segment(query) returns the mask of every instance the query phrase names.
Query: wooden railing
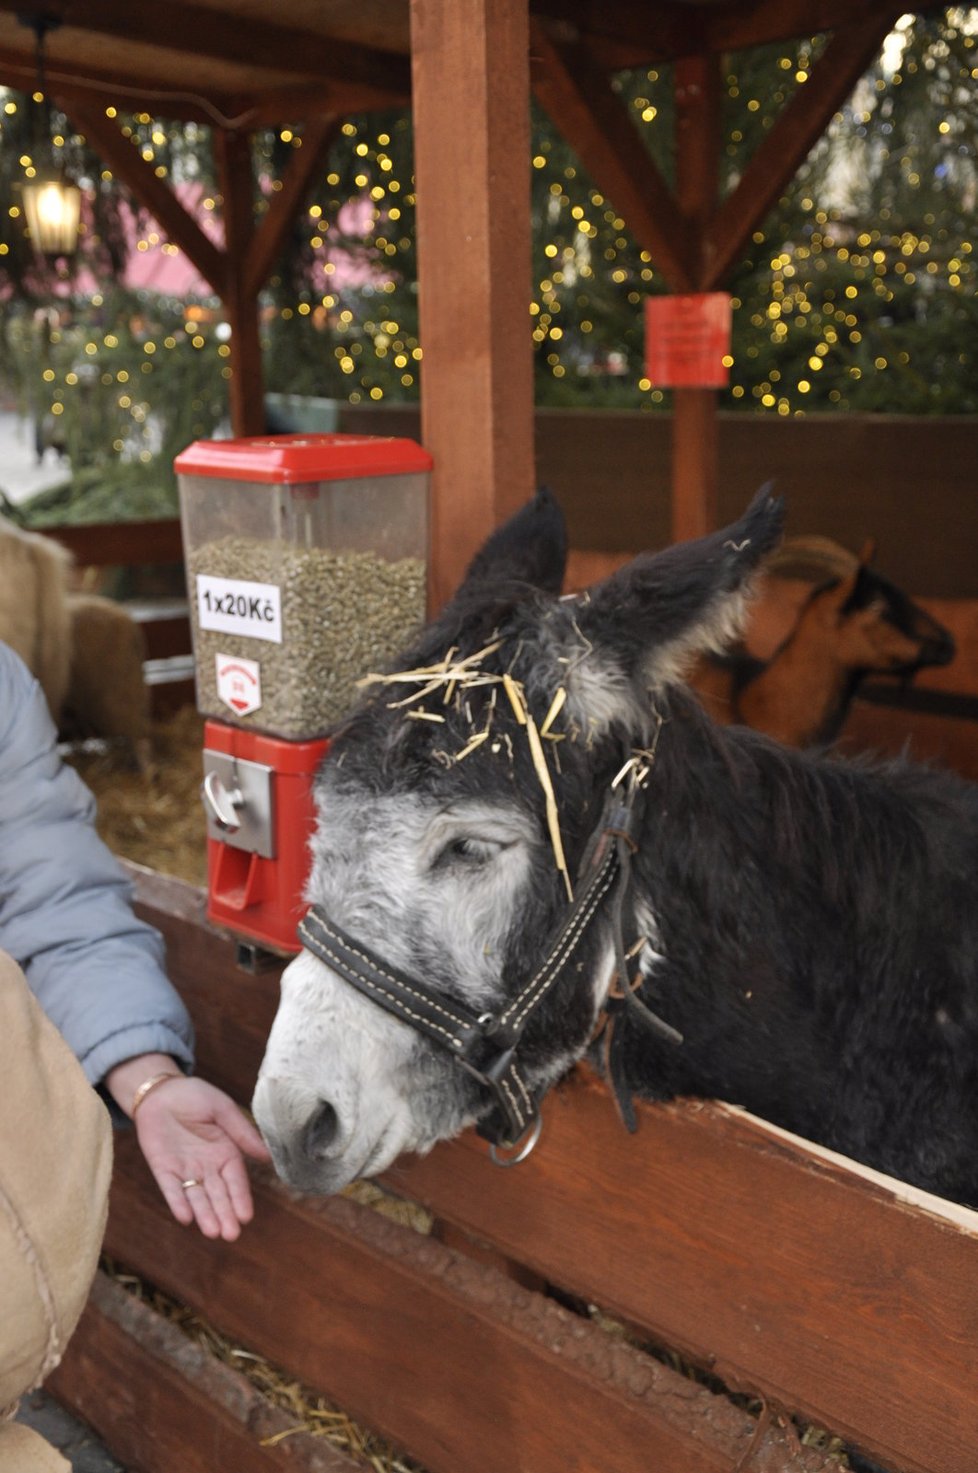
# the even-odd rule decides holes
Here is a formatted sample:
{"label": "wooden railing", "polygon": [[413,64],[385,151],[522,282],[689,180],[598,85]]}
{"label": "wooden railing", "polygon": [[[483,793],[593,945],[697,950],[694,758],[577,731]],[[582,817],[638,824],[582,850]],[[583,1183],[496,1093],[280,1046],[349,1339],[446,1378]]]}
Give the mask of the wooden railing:
{"label": "wooden railing", "polygon": [[[978,1427],[978,1216],[812,1146],[731,1108],[698,1101],[640,1107],[637,1135],[625,1133],[603,1084],[582,1072],[547,1098],[542,1141],[527,1163],[500,1172],[473,1135],[400,1162],[385,1177],[389,1190],[420,1203],[452,1228],[452,1248],[346,1199],[298,1200],[265,1172],[255,1173],[257,1216],[237,1244],[215,1243],[172,1222],[130,1136],[120,1137],[106,1246],[112,1257],[195,1309],[248,1352],[261,1354],[406,1450],[434,1473],[790,1473],[827,1473],[838,1466],[826,1453],[799,1445],[793,1415],[827,1428],[892,1469],[913,1473],[973,1473]],[[120,1450],[133,1435],[128,1408],[139,1407],[140,1470],[214,1470],[211,1449],[227,1417],[223,1401],[211,1406],[196,1372],[178,1392],[179,1365],[154,1363],[145,1328],[120,1326],[103,1296],[89,1309],[54,1386]],[[233,945],[204,923],[202,894],[179,882],[138,871],[139,911],[167,936],[170,972],[195,1018],[201,1072],[243,1101],[249,1098],[279,993],[277,972],[253,975],[236,968]],[[648,1352],[650,1342],[680,1352],[710,1375],[693,1381]],[[117,1373],[106,1377],[103,1346],[139,1335],[131,1357],[116,1349]],[[278,1469],[255,1441],[234,1469]],[[170,1387],[160,1428],[151,1420],[161,1378]],[[612,1336],[586,1310],[591,1304],[618,1322],[623,1332]],[[521,1267],[516,1275],[485,1264],[488,1255]]]}

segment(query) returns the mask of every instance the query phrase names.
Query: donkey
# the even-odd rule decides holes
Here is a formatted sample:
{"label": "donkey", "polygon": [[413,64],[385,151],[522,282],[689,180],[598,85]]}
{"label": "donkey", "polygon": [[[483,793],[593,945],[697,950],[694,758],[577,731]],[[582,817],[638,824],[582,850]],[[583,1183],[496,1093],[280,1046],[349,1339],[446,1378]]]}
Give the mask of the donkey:
{"label": "donkey", "polygon": [[524,1154],[536,1139],[539,1098],[588,1050],[605,1068],[627,1124],[634,1095],[657,1101],[679,1095],[722,1098],[877,1168],[965,1203],[978,1204],[978,791],[953,776],[903,763],[853,763],[784,747],[747,728],[715,725],[682,680],[685,666],[704,650],[724,648],[742,620],[753,570],[780,539],[781,505],[764,490],[737,523],[705,538],[642,556],[582,596],[560,599],[554,590],[553,503],[540,497],[487,542],[457,594],[390,672],[367,680],[362,700],[335,735],[315,785],[318,811],[300,955],[288,965],[254,1098],[254,1112],[282,1177],[298,1190],[327,1194],[474,1124],[494,1144]]}

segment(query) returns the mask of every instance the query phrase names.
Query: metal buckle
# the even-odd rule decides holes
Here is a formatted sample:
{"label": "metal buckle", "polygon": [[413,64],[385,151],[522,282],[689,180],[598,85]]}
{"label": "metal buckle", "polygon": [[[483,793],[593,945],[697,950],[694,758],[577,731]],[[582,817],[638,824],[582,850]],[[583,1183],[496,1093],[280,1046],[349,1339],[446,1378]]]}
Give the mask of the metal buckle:
{"label": "metal buckle", "polygon": [[516,1150],[516,1154],[504,1157],[499,1155],[497,1146],[492,1142],[489,1146],[489,1156],[493,1163],[500,1167],[511,1167],[519,1164],[531,1154],[539,1139],[542,1129],[542,1117],[537,1109],[532,1120],[522,1135],[510,1148]]}

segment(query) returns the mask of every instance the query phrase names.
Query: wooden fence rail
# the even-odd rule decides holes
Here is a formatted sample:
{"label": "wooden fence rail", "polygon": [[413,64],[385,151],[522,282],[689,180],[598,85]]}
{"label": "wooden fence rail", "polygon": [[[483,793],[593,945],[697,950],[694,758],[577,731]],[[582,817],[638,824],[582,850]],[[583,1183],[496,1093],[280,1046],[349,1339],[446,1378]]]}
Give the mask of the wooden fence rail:
{"label": "wooden fence rail", "polygon": [[[499,1172],[472,1135],[396,1165],[385,1184],[564,1292],[601,1307],[640,1334],[680,1350],[735,1390],[760,1398],[766,1413],[758,1420],[717,1390],[680,1376],[648,1354],[497,1270],[346,1199],[298,1200],[263,1172],[256,1173],[257,1217],[237,1245],[214,1244],[170,1221],[130,1138],[120,1138],[107,1244],[110,1253],[405,1448],[435,1473],[760,1473],[811,1473],[836,1467],[825,1453],[798,1446],[785,1414],[813,1419],[901,1473],[974,1473],[978,1433],[978,1215],[846,1162],[727,1107],[691,1102],[640,1109],[640,1131],[627,1136],[601,1083],[582,1073],[547,1099],[542,1142],[525,1165]],[[195,1018],[200,1071],[246,1102],[277,1001],[277,972],[253,975],[235,967],[233,945],[205,925],[202,894],[180,882],[137,871],[139,908],[167,937],[170,969]],[[97,1395],[70,1352],[58,1384],[111,1439],[113,1386]],[[145,1473],[162,1468],[146,1451]]]}

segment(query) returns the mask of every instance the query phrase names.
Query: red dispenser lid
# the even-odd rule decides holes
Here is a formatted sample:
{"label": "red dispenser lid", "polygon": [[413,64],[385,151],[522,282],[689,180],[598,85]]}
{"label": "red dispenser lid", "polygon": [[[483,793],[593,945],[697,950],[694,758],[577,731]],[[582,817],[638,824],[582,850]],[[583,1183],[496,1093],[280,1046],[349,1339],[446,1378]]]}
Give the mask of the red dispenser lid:
{"label": "red dispenser lid", "polygon": [[177,474],[202,476],[225,480],[291,484],[408,474],[431,471],[432,458],[420,445],[406,438],[335,433],[316,434],[289,434],[194,442],[176,457],[174,464]]}

